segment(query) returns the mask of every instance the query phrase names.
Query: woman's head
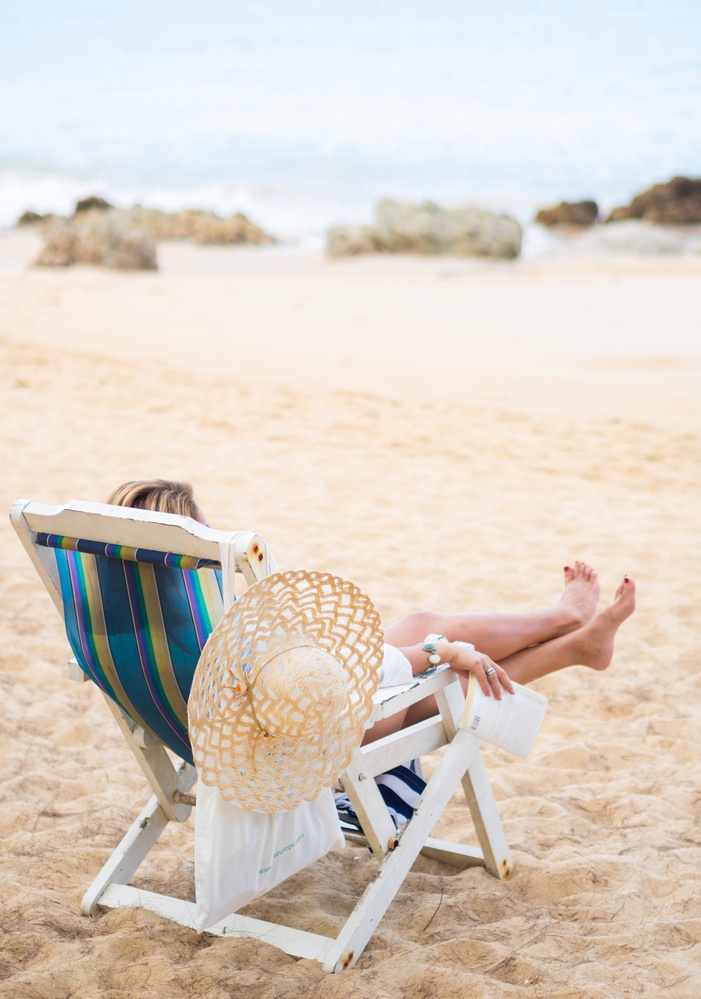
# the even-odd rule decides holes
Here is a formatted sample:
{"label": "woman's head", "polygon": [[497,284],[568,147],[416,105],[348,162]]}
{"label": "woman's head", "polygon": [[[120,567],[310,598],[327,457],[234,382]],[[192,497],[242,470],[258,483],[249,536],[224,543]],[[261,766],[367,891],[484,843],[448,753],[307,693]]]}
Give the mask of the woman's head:
{"label": "woman's head", "polygon": [[113,491],[107,501],[108,504],[182,515],[190,517],[203,523],[207,523],[201,509],[194,498],[193,491],[189,483],[159,479],[152,480],[135,480],[123,484]]}

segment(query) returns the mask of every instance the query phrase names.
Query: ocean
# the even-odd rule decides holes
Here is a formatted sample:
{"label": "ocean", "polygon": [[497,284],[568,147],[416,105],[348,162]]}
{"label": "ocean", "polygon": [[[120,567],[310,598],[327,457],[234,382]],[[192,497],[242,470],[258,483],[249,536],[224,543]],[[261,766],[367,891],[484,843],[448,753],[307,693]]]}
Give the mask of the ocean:
{"label": "ocean", "polygon": [[473,202],[530,221],[537,207],[593,197],[605,210],[676,174],[701,176],[701,5],[695,0],[498,0],[489,3],[452,0],[359,0],[355,2],[219,0],[126,0],[110,5],[80,0],[28,0],[23,4],[0,1],[0,227],[9,227],[24,210],[70,212],[77,198],[96,193],[123,207],[136,203],[168,209],[199,207],[226,213],[240,210],[290,245],[313,245],[333,223],[370,221],[375,200],[384,196],[449,203]]}

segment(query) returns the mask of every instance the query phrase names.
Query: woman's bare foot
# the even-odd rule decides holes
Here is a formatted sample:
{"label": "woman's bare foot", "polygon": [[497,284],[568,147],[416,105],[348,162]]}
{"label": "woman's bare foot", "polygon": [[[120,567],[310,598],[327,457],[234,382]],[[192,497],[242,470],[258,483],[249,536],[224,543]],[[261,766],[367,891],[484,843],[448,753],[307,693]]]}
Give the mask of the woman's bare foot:
{"label": "woman's bare foot", "polygon": [[596,571],[586,563],[575,561],[572,567],[564,567],[565,589],[557,607],[563,611],[563,619],[566,624],[563,634],[581,627],[589,622],[594,616],[599,601],[600,587]]}
{"label": "woman's bare foot", "polygon": [[613,603],[572,636],[576,649],[576,662],[596,670],[604,670],[610,665],[613,654],[615,636],[619,627],[635,610],[635,583],[627,576],[618,588]]}

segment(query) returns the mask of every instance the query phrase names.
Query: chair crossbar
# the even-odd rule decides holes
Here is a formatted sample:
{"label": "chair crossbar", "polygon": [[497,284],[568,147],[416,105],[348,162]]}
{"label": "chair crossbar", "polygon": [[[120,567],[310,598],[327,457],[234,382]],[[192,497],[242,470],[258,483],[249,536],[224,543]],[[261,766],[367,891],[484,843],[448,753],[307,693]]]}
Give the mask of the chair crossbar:
{"label": "chair crossbar", "polygon": [[441,718],[435,717],[418,723],[409,730],[402,730],[371,743],[361,748],[362,759],[367,773],[374,777],[391,769],[413,758],[424,756],[446,745],[448,741]]}
{"label": "chair crossbar", "polygon": [[74,551],[145,564],[164,565],[168,567],[192,570],[204,568],[221,568],[221,563],[216,560],[196,557],[168,552],[164,552],[107,543],[39,532],[36,536],[35,544],[43,547]]}
{"label": "chair crossbar", "polygon": [[[293,956],[323,962],[326,952],[334,942],[334,938],[245,916],[234,914],[207,929],[207,933],[224,937],[243,937],[263,940]],[[167,896],[126,885],[113,883],[105,890],[100,904],[107,908],[141,908],[195,930],[196,926],[196,903]]]}
{"label": "chair crossbar", "polygon": [[[419,852],[423,855],[459,869],[463,869],[470,866],[485,866],[484,854],[480,848],[457,843],[428,836]],[[369,846],[369,841],[363,833],[354,831],[348,831],[344,834],[347,841],[360,846]]]}

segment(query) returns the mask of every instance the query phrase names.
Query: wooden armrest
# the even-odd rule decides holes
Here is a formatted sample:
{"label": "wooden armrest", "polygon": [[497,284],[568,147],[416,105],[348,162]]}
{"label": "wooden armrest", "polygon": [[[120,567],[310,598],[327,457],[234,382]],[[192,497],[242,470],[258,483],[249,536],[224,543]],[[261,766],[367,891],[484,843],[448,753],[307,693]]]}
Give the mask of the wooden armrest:
{"label": "wooden armrest", "polygon": [[395,686],[378,688],[374,696],[374,707],[369,720],[372,724],[381,719],[386,718],[406,708],[427,696],[435,693],[449,684],[458,681],[458,675],[451,670],[448,664],[441,664],[433,670],[415,675],[411,683]]}

